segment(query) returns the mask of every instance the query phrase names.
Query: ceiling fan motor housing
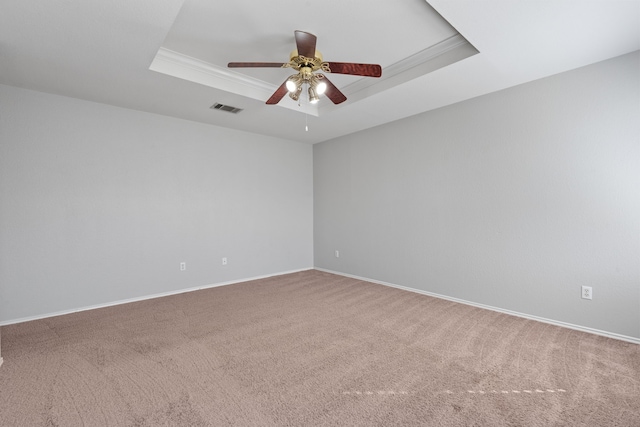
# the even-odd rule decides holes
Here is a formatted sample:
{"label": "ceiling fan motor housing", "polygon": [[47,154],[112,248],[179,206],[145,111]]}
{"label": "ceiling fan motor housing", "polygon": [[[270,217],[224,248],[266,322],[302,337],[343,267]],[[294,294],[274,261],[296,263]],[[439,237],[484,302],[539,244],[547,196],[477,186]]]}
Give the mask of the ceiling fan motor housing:
{"label": "ceiling fan motor housing", "polygon": [[[283,68],[289,67],[297,70],[302,73],[304,73],[303,76],[308,76],[308,74],[319,70],[326,72],[330,72],[329,63],[323,61],[322,55],[319,51],[315,50],[315,57],[311,58],[299,55],[297,50],[293,50],[290,55],[290,63],[283,64]],[[305,69],[309,69],[308,73]]]}

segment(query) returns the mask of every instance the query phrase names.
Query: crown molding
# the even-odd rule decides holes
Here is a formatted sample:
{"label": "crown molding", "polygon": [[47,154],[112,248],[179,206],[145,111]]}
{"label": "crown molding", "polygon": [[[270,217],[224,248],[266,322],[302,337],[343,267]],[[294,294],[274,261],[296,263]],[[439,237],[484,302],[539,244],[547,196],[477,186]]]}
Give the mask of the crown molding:
{"label": "crown molding", "polygon": [[[459,33],[448,38],[383,69],[383,75],[379,78],[361,78],[340,90],[348,97],[351,104],[431,72],[478,53],[476,49]],[[221,90],[261,101],[268,99],[277,88],[277,86],[232,70],[222,67],[161,47],[148,69],[161,73]],[[316,116],[330,112],[342,107],[344,104],[335,105],[323,96],[319,105],[309,106],[302,111],[297,103],[285,102],[277,104],[277,106]]]}
{"label": "crown molding", "polygon": [[[161,47],[154,58],[149,68],[150,70],[217,89],[265,102],[279,87],[241,73],[235,72],[225,67],[221,67],[178,52]],[[297,103],[280,103],[278,107],[287,108],[301,113]],[[304,109],[304,113],[317,116],[318,112],[317,106]]]}
{"label": "crown molding", "polygon": [[[480,52],[474,47],[460,34],[456,34],[391,65],[383,68],[383,73],[380,78],[372,79],[363,78],[343,88],[343,92],[351,102],[361,100],[378,93],[414,79],[478,53]],[[321,114],[332,107],[325,101],[321,106],[320,110]]]}

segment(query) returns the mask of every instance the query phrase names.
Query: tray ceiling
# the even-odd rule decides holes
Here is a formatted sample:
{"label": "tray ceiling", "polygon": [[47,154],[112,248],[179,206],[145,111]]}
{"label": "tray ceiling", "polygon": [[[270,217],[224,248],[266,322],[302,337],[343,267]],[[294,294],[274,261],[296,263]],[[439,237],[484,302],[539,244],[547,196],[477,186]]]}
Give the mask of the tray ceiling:
{"label": "tray ceiling", "polygon": [[[306,143],[319,142],[620,55],[640,49],[640,0],[541,1],[537,0],[465,0],[339,1],[282,0],[277,2],[188,0],[114,0],[107,2],[79,0],[56,2],[42,0],[0,1],[0,83],[201,122]],[[314,109],[286,98],[277,106],[268,106],[263,103],[291,72],[286,69],[226,69],[229,61],[286,61],[294,47],[293,30],[308,31],[318,36],[318,48],[329,61],[379,63],[383,68],[383,78],[375,79],[330,74],[330,79],[350,98],[338,107],[325,100]],[[237,115],[209,108],[218,103],[243,109]],[[309,131],[303,129],[308,119]]]}

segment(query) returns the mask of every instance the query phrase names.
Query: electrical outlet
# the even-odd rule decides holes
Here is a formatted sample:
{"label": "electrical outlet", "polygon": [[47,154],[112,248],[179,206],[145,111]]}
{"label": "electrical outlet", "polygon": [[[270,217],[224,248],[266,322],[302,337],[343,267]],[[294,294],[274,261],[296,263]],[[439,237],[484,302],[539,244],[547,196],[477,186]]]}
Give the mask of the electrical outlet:
{"label": "electrical outlet", "polygon": [[583,299],[587,299],[592,300],[592,287],[586,286],[582,286],[582,293],[581,295]]}
{"label": "electrical outlet", "polygon": [[337,258],[341,257],[340,256],[339,250],[336,250],[335,253],[335,257]]}
{"label": "electrical outlet", "polygon": [[185,271],[186,269],[186,262],[181,262],[180,265],[180,271]]}
{"label": "electrical outlet", "polygon": [[227,265],[228,262],[227,257],[223,257],[222,260],[222,265]]}

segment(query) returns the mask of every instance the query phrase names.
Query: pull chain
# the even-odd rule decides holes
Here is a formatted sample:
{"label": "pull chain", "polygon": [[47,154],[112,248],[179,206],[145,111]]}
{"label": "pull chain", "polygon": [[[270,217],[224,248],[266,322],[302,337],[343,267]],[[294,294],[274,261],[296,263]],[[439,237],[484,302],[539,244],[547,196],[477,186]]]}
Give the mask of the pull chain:
{"label": "pull chain", "polygon": [[[308,132],[308,115],[306,111],[307,106],[306,108],[305,106],[305,131]],[[309,101],[309,100],[307,97],[307,101]],[[308,97],[308,95],[306,96]]]}

